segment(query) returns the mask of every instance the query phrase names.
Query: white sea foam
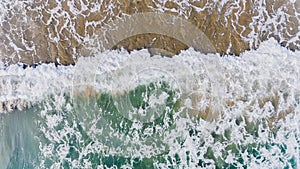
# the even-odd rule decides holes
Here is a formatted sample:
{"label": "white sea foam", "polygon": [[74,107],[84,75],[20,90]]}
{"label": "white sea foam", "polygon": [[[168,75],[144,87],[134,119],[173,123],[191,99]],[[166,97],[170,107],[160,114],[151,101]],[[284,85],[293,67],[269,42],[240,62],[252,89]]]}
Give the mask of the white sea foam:
{"label": "white sea foam", "polygon": [[[76,89],[76,85],[90,85],[94,87],[98,90],[108,90],[113,93],[132,88],[152,78],[171,78],[180,88],[180,90],[187,90],[197,84],[185,84],[195,80],[199,83],[204,83],[205,81],[200,81],[199,76],[207,77],[213,88],[212,94],[220,98],[218,100],[234,99],[240,97],[256,98],[266,96],[271,93],[286,91],[296,96],[299,89],[300,69],[298,68],[300,64],[299,51],[293,52],[279,46],[275,40],[271,39],[263,43],[257,51],[247,51],[239,57],[229,56],[220,57],[219,55],[215,54],[204,55],[191,49],[184,51],[180,54],[172,58],[163,58],[159,56],[151,57],[147,50],[135,51],[130,54],[125,51],[108,51],[98,54],[94,57],[80,58],[76,66],[59,66],[57,67],[53,64],[43,64],[34,68],[23,69],[20,65],[11,65],[7,67],[1,66],[0,71],[0,101],[5,102],[17,99],[24,100],[28,102],[36,102],[42,100],[45,96],[62,92],[68,92],[73,89]],[[271,89],[266,89],[267,85],[271,85]],[[253,89],[256,84],[257,89]],[[191,77],[190,81],[186,80]],[[142,82],[140,78],[143,76]]]}

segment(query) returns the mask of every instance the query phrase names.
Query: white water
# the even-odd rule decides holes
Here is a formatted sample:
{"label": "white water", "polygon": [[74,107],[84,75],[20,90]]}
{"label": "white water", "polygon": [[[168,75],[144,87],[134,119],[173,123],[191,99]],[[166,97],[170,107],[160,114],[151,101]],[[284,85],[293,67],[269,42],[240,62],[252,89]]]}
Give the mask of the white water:
{"label": "white water", "polygon": [[[108,51],[91,58],[80,58],[76,66],[60,66],[56,67],[52,64],[45,64],[32,68],[24,69],[17,65],[0,66],[0,100],[5,105],[1,111],[10,117],[9,111],[13,111],[12,104],[34,105],[47,99],[50,95],[54,96],[55,105],[52,109],[59,110],[65,108],[64,92],[72,95],[83,87],[92,86],[95,90],[118,94],[156,79],[163,79],[170,82],[172,88],[178,91],[179,97],[183,99],[182,109],[191,110],[204,110],[208,106],[216,113],[206,120],[194,121],[189,118],[180,118],[176,120],[176,128],[167,132],[161,140],[169,151],[168,155],[172,157],[177,153],[181,159],[180,166],[191,168],[195,167],[200,159],[212,164],[205,167],[212,167],[216,164],[213,160],[202,157],[210,146],[216,157],[221,157],[225,147],[233,143],[243,145],[255,143],[259,144],[274,143],[270,148],[261,147],[260,150],[262,158],[258,159],[247,152],[239,152],[248,168],[273,168],[290,165],[289,160],[294,156],[295,162],[299,167],[299,145],[300,79],[300,51],[293,52],[279,46],[275,40],[271,39],[262,44],[257,51],[248,51],[239,57],[228,56],[222,57],[216,54],[205,55],[190,49],[172,58],[163,58],[159,56],[151,57],[147,50],[135,51],[130,54],[126,51]],[[38,129],[50,140],[50,143],[39,142],[39,149],[41,153],[41,159],[51,159],[56,161],[51,167],[62,166],[62,161],[67,159],[66,155],[70,148],[68,144],[63,144],[57,149],[53,150],[54,143],[63,143],[68,133],[78,135],[75,129],[67,125],[59,132],[53,128],[64,121],[62,114],[54,115],[48,112],[50,106],[46,104],[38,114],[46,119],[47,127]],[[81,157],[91,152],[96,152],[102,149],[108,150],[109,154],[120,154],[125,156],[142,157],[149,157],[159,154],[162,149],[145,144],[138,136],[125,141],[139,146],[139,148],[134,147],[126,152],[121,148],[112,147],[108,148],[99,141],[92,145],[87,145],[78,151]],[[270,130],[263,122],[290,108],[293,110],[286,117],[275,120],[274,126],[280,126],[275,136],[270,135]],[[247,132],[245,121],[238,125],[233,119],[240,117],[248,117],[249,121],[262,122],[258,125],[257,138]],[[14,153],[5,147],[6,143],[4,129],[7,124],[3,121],[1,130],[0,153],[10,157]],[[211,134],[213,132],[223,135],[228,128],[231,132],[231,138],[221,142],[215,142]],[[95,126],[87,124],[88,132],[92,138],[103,134]],[[237,168],[240,164],[232,152],[228,151],[229,155],[223,160],[227,163],[236,162]],[[275,107],[271,101],[267,101],[262,105],[258,104],[261,99],[278,96],[278,102]],[[191,104],[192,94],[200,94],[204,96],[198,102],[196,106]],[[80,158],[68,162],[75,167],[88,166],[89,162],[80,165]],[[194,128],[198,133],[190,136],[187,128]],[[1,157],[0,166],[6,166],[7,158]],[[285,154],[275,145],[282,145],[286,146]],[[116,133],[108,133],[110,138],[121,137]],[[21,126],[20,131],[10,131],[17,132],[32,129]],[[155,166],[167,167],[166,163],[159,163]],[[44,161],[36,166],[44,167]],[[235,104],[230,106],[226,104],[231,101]],[[84,119],[93,121],[93,116]],[[9,124],[12,125],[14,119],[12,117]],[[12,113],[14,116],[22,111]],[[183,142],[175,141],[184,138]]]}
{"label": "white water", "polygon": [[[141,83],[132,81],[143,76],[144,80],[155,78],[160,78],[165,74],[175,82],[181,90],[191,91],[194,84],[189,84],[190,82],[199,83],[201,92],[204,84],[197,76],[201,76],[212,83],[212,94],[224,101],[230,99],[234,100],[240,97],[247,97],[249,100],[267,96],[280,92],[286,92],[296,97],[300,86],[299,79],[300,62],[299,51],[293,52],[279,46],[275,40],[271,39],[262,44],[258,50],[254,51],[246,51],[241,57],[227,56],[221,57],[217,54],[213,54],[205,55],[190,49],[172,58],[165,58],[158,56],[151,57],[147,50],[135,51],[130,54],[125,51],[109,51],[99,54],[95,57],[80,58],[76,66],[61,66],[55,67],[54,64],[43,64],[34,68],[23,69],[20,65],[11,65],[7,67],[0,63],[0,101],[3,102],[19,99],[32,103],[39,101],[51,94],[56,94],[62,92],[69,92],[77,86],[83,84],[92,86],[96,89],[107,90],[114,93],[117,93],[127,89],[131,89]],[[185,82],[189,78],[191,78],[189,82]],[[111,78],[109,79],[100,79],[102,78]],[[130,83],[131,87],[126,84]]]}

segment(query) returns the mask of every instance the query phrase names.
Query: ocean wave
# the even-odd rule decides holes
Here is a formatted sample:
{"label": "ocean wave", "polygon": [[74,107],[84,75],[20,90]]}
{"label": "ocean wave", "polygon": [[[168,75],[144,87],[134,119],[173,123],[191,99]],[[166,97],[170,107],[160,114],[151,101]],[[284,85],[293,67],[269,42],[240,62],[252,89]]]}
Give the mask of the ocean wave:
{"label": "ocean wave", "polygon": [[[19,65],[2,66],[0,70],[1,78],[0,88],[2,109],[0,130],[1,136],[0,152],[7,155],[0,158],[0,164],[5,168],[12,168],[16,166],[39,167],[69,167],[74,168],[104,166],[132,167],[139,166],[166,167],[170,166],[201,167],[247,166],[252,167],[264,166],[268,168],[283,166],[295,167],[299,165],[298,141],[300,92],[299,87],[300,66],[299,51],[293,52],[279,45],[273,38],[261,44],[258,50],[247,51],[241,57],[229,56],[221,57],[217,54],[203,54],[192,49],[185,50],[172,58],[157,56],[150,57],[150,53],[146,50],[128,52],[124,50],[106,51],[93,57],[81,57],[75,66],[57,66],[53,64],[42,64],[36,67],[23,68]],[[162,88],[167,81],[168,90]],[[142,113],[152,112],[149,116]]]}

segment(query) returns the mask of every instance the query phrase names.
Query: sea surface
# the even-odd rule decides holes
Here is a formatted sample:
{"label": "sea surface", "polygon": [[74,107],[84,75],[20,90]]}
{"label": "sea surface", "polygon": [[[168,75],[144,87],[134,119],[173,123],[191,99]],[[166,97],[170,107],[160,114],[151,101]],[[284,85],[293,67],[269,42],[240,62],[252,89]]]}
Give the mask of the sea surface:
{"label": "sea surface", "polygon": [[6,66],[0,63],[0,168],[14,169],[23,168],[299,168],[300,125],[300,51],[294,52],[280,46],[274,38],[262,43],[258,49],[244,52],[241,56],[221,56],[217,54],[205,54],[189,49],[171,58],[156,55],[151,57],[147,50],[128,52],[124,50],[108,51],[102,52],[93,57],[80,58],[75,66],[56,66],[52,64],[42,64],[36,67],[28,67],[24,69],[21,64]]}

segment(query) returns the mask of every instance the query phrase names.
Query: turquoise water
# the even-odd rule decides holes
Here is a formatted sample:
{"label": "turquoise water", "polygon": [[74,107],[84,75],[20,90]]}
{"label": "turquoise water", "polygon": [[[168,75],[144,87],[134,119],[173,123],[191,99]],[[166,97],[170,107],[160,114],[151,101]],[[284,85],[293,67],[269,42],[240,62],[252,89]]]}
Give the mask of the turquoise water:
{"label": "turquoise water", "polygon": [[[200,119],[191,118],[186,113],[188,109],[182,108],[181,98],[177,98],[176,91],[171,88],[167,82],[159,81],[138,86],[133,90],[117,95],[99,92],[87,98],[80,94],[72,98],[68,95],[53,96],[24,111],[18,111],[8,114],[0,114],[1,122],[1,154],[7,154],[1,158],[1,164],[7,168],[83,168],[112,167],[119,168],[123,167],[136,168],[157,168],[161,167],[176,168],[181,167],[192,168],[196,167],[235,168],[247,168],[249,163],[266,164],[271,163],[270,157],[265,156],[270,153],[284,164],[281,168],[297,168],[296,161],[297,157],[288,153],[289,145],[283,140],[277,140],[278,129],[269,130],[265,121],[249,123],[242,117],[226,121],[241,129],[240,137],[251,138],[252,142],[240,140],[235,143],[231,128],[221,129],[222,125],[215,126],[214,131],[199,127],[199,123],[208,123]],[[133,109],[141,109],[146,111],[152,111],[151,115],[157,113],[154,120],[143,121],[137,117],[130,119],[123,115],[129,112],[120,112],[115,104],[116,98],[129,98]],[[150,107],[150,95],[160,96],[164,92],[169,96],[164,100],[164,110],[160,112],[153,112]],[[298,134],[291,131],[284,137],[294,137],[298,140]],[[260,141],[263,133],[268,137],[267,141]],[[57,107],[57,100],[64,104]],[[221,147],[217,152],[212,146]],[[206,134],[204,130],[208,130]]]}

